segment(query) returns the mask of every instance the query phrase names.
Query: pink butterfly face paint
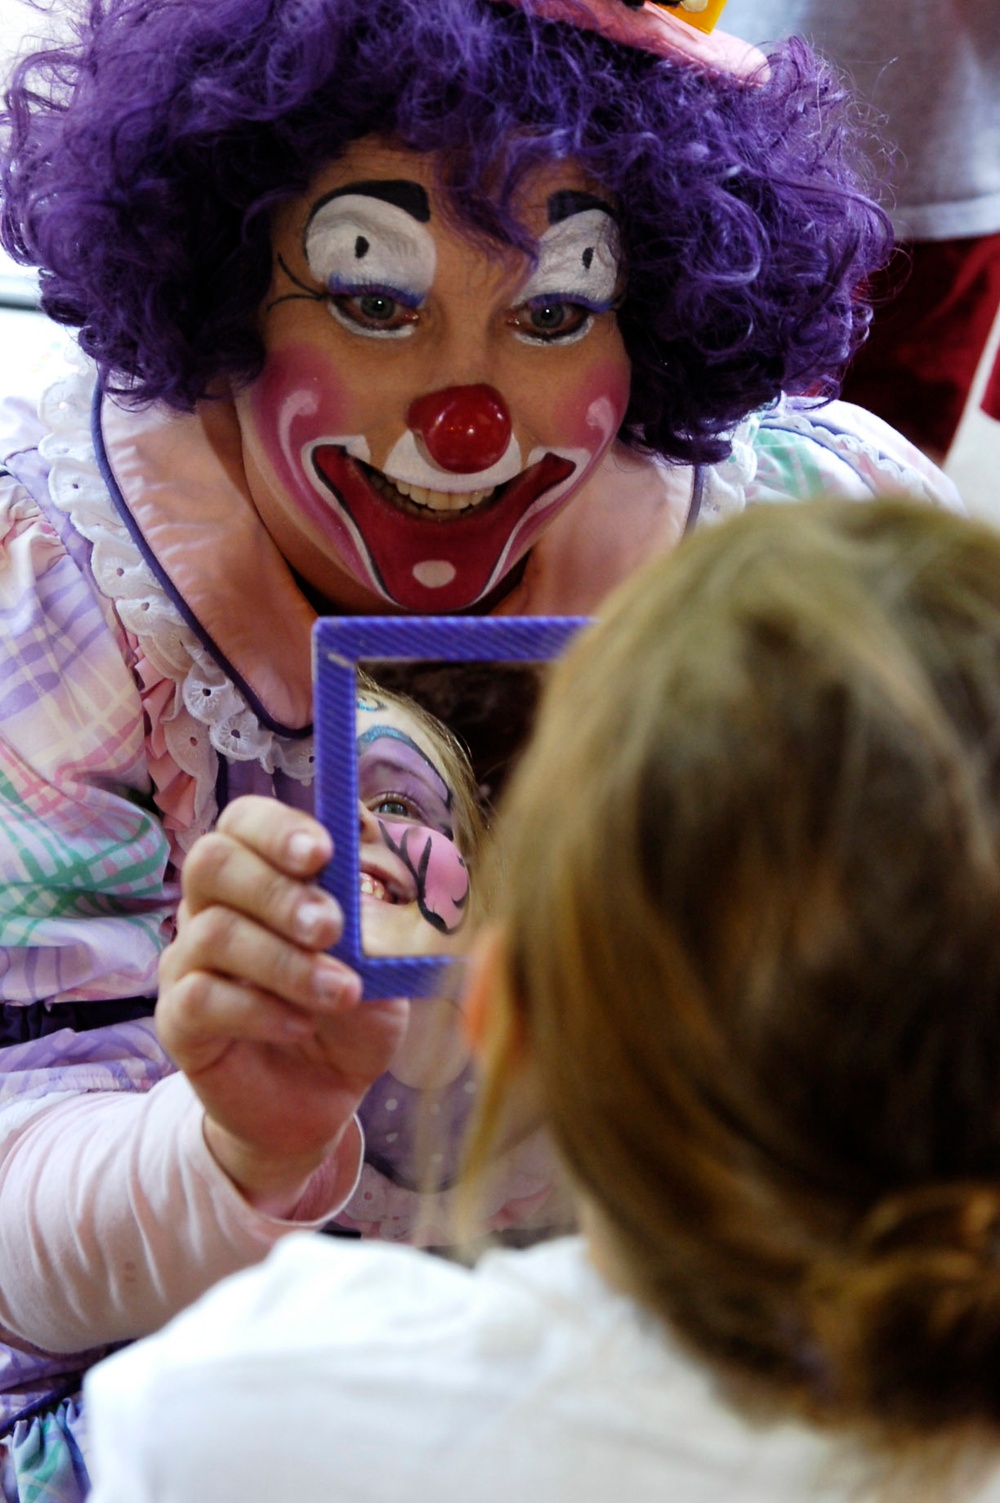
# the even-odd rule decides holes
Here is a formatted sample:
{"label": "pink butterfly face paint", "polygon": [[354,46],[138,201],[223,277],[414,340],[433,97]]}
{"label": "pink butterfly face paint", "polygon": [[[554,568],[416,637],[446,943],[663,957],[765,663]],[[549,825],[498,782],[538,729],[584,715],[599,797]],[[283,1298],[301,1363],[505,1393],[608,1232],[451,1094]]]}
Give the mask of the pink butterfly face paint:
{"label": "pink butterfly face paint", "polygon": [[425,921],[441,934],[454,934],[464,921],[469,893],[469,880],[466,866],[453,840],[426,826],[381,819],[378,823],[386,847],[399,857],[413,878],[418,906]]}
{"label": "pink butterfly face paint", "polygon": [[571,163],[541,170],[531,182],[522,218],[538,244],[535,264],[511,250],[489,255],[455,230],[436,194],[433,159],[368,140],[357,143],[275,220],[275,280],[261,315],[267,362],[259,379],[236,397],[248,480],[261,517],[292,566],[335,608],[449,612],[487,598],[587,479],[620,427],[628,399],[629,367],[613,311],[620,288],[618,237],[612,211]]}
{"label": "pink butterfly face paint", "polygon": [[366,951],[381,954],[426,953],[446,949],[465,921],[470,892],[469,873],[455,837],[454,794],[437,762],[427,731],[395,703],[362,696],[358,706],[358,775],[361,852],[362,929]]}

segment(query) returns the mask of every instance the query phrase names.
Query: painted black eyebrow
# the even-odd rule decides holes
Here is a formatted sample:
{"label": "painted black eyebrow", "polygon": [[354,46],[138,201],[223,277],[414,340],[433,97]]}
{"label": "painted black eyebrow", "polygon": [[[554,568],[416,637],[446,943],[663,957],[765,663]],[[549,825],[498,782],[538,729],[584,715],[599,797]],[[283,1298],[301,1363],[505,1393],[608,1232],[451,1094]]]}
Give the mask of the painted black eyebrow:
{"label": "painted black eyebrow", "polygon": [[430,204],[426,189],[420,184],[411,180],[400,179],[396,180],[365,180],[351,183],[336,189],[325,195],[312,207],[306,226],[307,230],[316,214],[329,202],[346,195],[358,195],[369,196],[396,206],[420,223],[428,223],[431,217]]}
{"label": "painted black eyebrow", "polygon": [[574,215],[590,210],[597,209],[614,218],[614,210],[608,202],[593,194],[579,190],[564,189],[557,191],[550,195],[547,201],[548,219],[550,225],[555,225]]}

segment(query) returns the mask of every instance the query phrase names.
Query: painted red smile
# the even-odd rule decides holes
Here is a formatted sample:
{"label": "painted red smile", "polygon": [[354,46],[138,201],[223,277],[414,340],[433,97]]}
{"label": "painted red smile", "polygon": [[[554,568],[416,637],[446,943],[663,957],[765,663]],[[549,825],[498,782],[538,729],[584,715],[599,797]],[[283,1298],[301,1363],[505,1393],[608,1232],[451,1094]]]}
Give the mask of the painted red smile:
{"label": "painted red smile", "polygon": [[435,509],[401,493],[378,470],[348,456],[340,446],[319,443],[311,453],[315,472],[349,521],[386,597],[411,611],[431,613],[456,611],[479,600],[516,561],[519,553],[505,558],[505,551],[518,525],[540,497],[569,478],[577,467],[570,461],[551,453],[488,496],[459,509]]}

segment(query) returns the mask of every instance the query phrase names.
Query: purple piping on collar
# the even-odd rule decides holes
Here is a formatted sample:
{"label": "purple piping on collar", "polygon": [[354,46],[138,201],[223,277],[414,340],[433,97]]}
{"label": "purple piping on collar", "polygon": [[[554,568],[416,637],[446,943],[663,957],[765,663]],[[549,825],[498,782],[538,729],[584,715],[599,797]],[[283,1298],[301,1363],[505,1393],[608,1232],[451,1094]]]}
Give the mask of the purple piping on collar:
{"label": "purple piping on collar", "polygon": [[104,394],[99,383],[95,388],[92,412],[92,435],[97,464],[114,506],[147,564],[175,607],[206,650],[239,690],[261,723],[270,731],[291,740],[306,740],[314,729],[311,724],[301,728],[291,728],[272,718],[254,692],[213,641],[177,590],[150,549],[117,483],[107,455],[101,423],[101,407]]}

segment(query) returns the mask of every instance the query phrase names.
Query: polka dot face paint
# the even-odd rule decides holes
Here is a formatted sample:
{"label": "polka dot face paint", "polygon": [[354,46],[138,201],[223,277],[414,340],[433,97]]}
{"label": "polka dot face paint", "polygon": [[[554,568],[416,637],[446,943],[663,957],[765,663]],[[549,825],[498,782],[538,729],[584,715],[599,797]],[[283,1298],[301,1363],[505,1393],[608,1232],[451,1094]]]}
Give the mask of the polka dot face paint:
{"label": "polka dot face paint", "polygon": [[628,400],[629,368],[613,311],[620,287],[618,235],[612,208],[590,189],[572,163],[543,170],[526,188],[523,221],[536,237],[537,263],[507,249],[491,257],[456,231],[435,194],[433,160],[368,139],[358,143],[276,219],[274,285],[261,313],[267,365],[259,379],[236,399],[250,489],[262,518],[291,564],[332,608],[436,613],[461,609],[488,596],[589,475],[618,431]]}

